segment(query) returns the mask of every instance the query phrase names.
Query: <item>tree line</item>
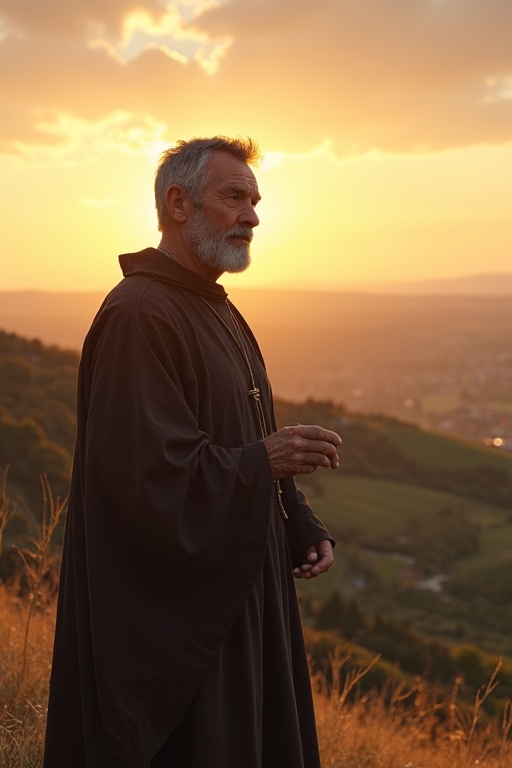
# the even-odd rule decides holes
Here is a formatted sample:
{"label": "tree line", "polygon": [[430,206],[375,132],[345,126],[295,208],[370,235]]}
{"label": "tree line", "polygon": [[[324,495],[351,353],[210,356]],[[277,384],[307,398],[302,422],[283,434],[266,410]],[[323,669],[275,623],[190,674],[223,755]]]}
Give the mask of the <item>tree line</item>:
{"label": "tree line", "polygon": [[[371,687],[385,681],[389,674],[389,664],[398,665],[401,672],[407,676],[419,676],[423,679],[450,689],[458,678],[460,687],[467,701],[472,701],[477,691],[486,685],[499,661],[496,657],[485,653],[470,643],[451,645],[436,639],[427,638],[416,629],[408,624],[377,612],[367,616],[355,598],[344,599],[339,591],[334,591],[322,602],[315,606],[306,600],[303,606],[304,613],[308,615],[314,630],[308,634],[308,647],[317,664],[321,667],[341,640],[346,642],[346,647],[360,647],[380,657],[384,664],[376,664],[365,684]],[[490,715],[499,712],[505,700],[512,698],[512,663],[501,664],[499,675],[499,687],[494,695],[485,703]]]}

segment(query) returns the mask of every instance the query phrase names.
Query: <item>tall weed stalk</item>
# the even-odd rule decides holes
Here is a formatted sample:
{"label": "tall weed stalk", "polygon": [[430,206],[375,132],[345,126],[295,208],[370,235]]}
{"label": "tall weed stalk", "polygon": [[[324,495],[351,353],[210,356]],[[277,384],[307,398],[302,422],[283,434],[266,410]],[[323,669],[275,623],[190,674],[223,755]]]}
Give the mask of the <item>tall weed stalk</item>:
{"label": "tall weed stalk", "polygon": [[374,688],[364,693],[358,693],[359,683],[375,662],[356,670],[345,670],[344,666],[349,658],[348,654],[339,652],[331,656],[332,682],[328,682],[319,675],[314,676],[315,688],[315,703],[323,768],[512,768],[512,709],[509,701],[505,706],[500,729],[496,723],[486,722],[483,712],[484,703],[498,685],[499,663],[489,681],[477,694],[471,708],[458,701],[461,679],[455,680],[451,697],[446,702],[439,698],[440,691],[420,678],[412,681],[410,688],[398,681],[391,670],[386,682],[379,691]]}
{"label": "tall weed stalk", "polygon": [[30,631],[35,611],[39,608],[47,607],[54,599],[57,591],[58,583],[59,559],[52,551],[52,544],[55,531],[66,509],[67,500],[62,501],[54,499],[49,482],[46,475],[41,475],[41,480],[43,503],[42,517],[38,535],[29,539],[29,546],[16,549],[23,565],[23,576],[24,586],[27,591],[27,614],[24,628],[21,661],[16,689],[16,697],[24,682],[27,665],[28,648]]}
{"label": "tall weed stalk", "polygon": [[5,530],[16,510],[16,505],[9,498],[7,487],[7,480],[9,469],[9,464],[3,469],[2,478],[0,482],[0,557],[2,552],[3,541]]}

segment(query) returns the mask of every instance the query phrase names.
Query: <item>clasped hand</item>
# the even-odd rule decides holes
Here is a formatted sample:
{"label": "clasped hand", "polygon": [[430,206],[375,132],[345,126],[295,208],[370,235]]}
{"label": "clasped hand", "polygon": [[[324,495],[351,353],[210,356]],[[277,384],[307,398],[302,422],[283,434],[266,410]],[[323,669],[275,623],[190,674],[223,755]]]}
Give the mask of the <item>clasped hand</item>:
{"label": "clasped hand", "polygon": [[319,542],[315,545],[310,546],[306,553],[306,561],[302,564],[293,570],[294,577],[309,580],[327,571],[333,563],[333,550],[331,541],[326,539]]}
{"label": "clasped hand", "polygon": [[341,437],[336,433],[315,425],[302,425],[298,424],[285,427],[272,434],[263,440],[268,453],[273,479],[281,479],[299,474],[309,474],[313,472],[319,467],[337,469],[339,465],[337,450],[342,441]]}

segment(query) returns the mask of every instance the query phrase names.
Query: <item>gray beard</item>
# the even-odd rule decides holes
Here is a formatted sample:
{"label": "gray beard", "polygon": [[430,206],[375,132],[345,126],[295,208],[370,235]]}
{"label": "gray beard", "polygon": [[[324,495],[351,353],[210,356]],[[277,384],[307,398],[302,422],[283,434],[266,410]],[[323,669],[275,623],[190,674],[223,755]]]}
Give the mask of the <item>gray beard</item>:
{"label": "gray beard", "polygon": [[252,237],[252,228],[236,226],[222,235],[212,222],[207,222],[201,209],[197,210],[191,223],[184,236],[186,244],[191,252],[202,265],[217,271],[232,273],[237,273],[246,270],[251,262],[250,245],[246,242],[235,244],[229,240],[234,236]]}

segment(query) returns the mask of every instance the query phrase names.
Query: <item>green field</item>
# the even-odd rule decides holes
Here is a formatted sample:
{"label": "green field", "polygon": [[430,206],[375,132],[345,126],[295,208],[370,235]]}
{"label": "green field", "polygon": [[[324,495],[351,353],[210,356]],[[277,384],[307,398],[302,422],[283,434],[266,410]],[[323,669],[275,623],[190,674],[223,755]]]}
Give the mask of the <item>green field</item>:
{"label": "green field", "polygon": [[442,469],[467,469],[476,468],[485,464],[499,470],[504,470],[512,476],[512,452],[507,452],[501,449],[486,446],[459,438],[423,431],[405,424],[399,424],[388,421],[373,422],[372,426],[395,445],[410,459],[428,467],[438,467]]}
{"label": "green field", "polygon": [[[459,580],[467,579],[472,588],[481,583],[488,593],[494,583],[510,583],[512,572],[512,514],[505,508],[418,486],[392,481],[325,472],[306,479],[303,487],[316,512],[326,524],[337,542],[335,564],[327,576],[299,585],[299,593],[319,604],[335,589],[346,597],[354,597],[369,615],[378,612],[417,627],[423,633],[452,644],[464,641],[472,642],[491,653],[512,657],[512,608],[508,605],[495,605],[484,597],[475,599],[474,594],[457,593],[457,598],[417,588],[418,584],[412,584],[413,562],[391,552],[370,551],[353,543],[355,530],[377,543],[384,542],[388,547],[395,539],[398,545],[409,518],[429,518],[445,508],[463,508],[471,520],[480,526],[480,545],[477,554],[450,563],[447,576]],[[452,466],[470,465],[469,458],[480,455],[479,446],[472,452],[464,442],[446,440],[447,446],[436,454],[438,460],[451,450],[450,461]],[[424,439],[427,446],[443,444],[443,439],[416,431],[417,455],[428,450],[418,444]],[[496,451],[492,456],[501,459]]]}
{"label": "green field", "polygon": [[302,485],[315,510],[333,532],[341,538],[346,529],[356,528],[377,538],[399,536],[410,517],[429,516],[446,507],[463,507],[487,532],[483,538],[486,550],[493,551],[504,540],[509,541],[512,536],[512,522],[506,523],[509,513],[505,509],[448,493],[408,484],[380,479],[323,473],[319,489],[312,487],[310,491],[307,482]]}

